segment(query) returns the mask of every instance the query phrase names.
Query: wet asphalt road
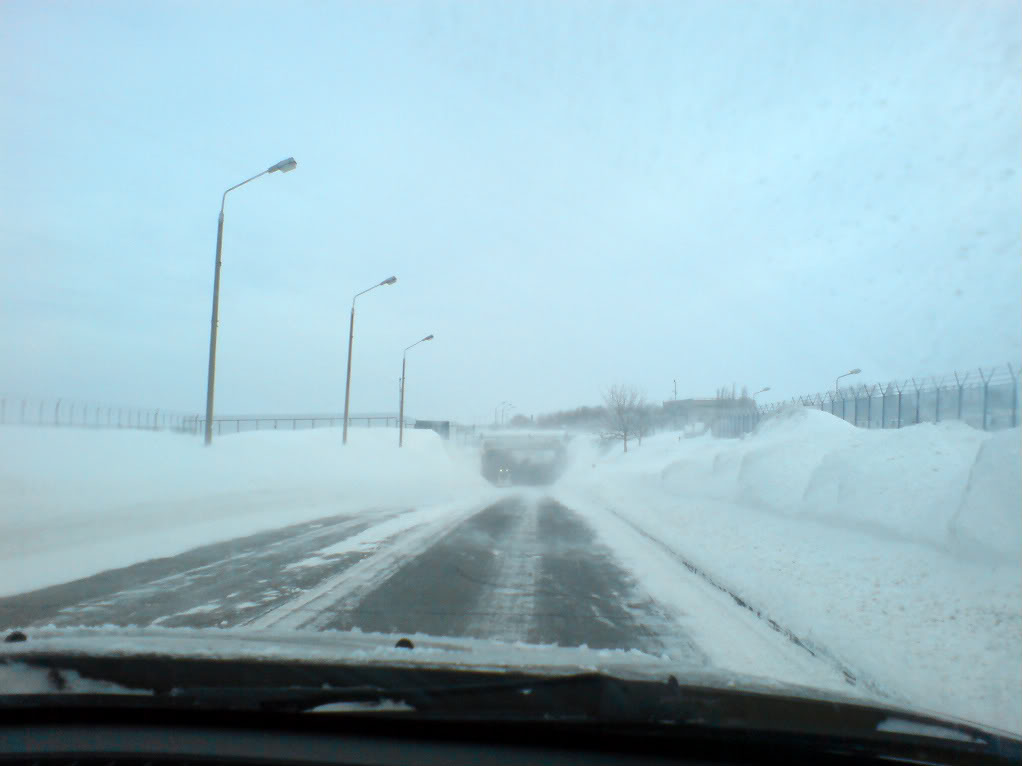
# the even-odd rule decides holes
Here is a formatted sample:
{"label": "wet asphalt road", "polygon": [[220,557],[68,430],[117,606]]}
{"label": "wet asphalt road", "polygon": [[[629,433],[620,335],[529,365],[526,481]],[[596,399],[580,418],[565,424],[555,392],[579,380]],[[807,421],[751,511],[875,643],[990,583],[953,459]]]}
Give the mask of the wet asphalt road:
{"label": "wet asphalt road", "polygon": [[[581,517],[554,501],[510,496],[468,517],[423,551],[414,552],[383,580],[355,601],[339,598],[317,615],[307,628],[430,634],[601,648],[636,649],[656,653],[688,643],[677,627],[614,561]],[[334,517],[196,549],[179,556],[147,562],[31,593],[0,599],[0,627],[122,625],[177,627],[231,627],[247,624],[374,554],[372,548],[316,557],[318,553],[398,514]],[[689,644],[684,648],[694,656],[701,653]]]}

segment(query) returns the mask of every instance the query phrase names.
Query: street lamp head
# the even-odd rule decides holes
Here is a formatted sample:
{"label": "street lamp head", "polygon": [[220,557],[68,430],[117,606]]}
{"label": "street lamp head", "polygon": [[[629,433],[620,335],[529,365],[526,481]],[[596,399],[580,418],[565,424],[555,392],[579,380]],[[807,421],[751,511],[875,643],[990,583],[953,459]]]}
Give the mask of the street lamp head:
{"label": "street lamp head", "polygon": [[861,373],[861,369],[857,368],[853,368],[855,369],[850,370],[848,374],[853,375]]}
{"label": "street lamp head", "polygon": [[422,341],[429,341],[433,339],[434,337],[434,335],[430,334],[422,339]]}
{"label": "street lamp head", "polygon": [[397,280],[396,276],[392,276],[387,279],[382,281],[379,286],[390,285],[394,284]]}
{"label": "street lamp head", "polygon": [[292,157],[287,158],[268,168],[267,172],[272,173],[278,171],[285,173],[295,169],[297,166],[297,161]]}

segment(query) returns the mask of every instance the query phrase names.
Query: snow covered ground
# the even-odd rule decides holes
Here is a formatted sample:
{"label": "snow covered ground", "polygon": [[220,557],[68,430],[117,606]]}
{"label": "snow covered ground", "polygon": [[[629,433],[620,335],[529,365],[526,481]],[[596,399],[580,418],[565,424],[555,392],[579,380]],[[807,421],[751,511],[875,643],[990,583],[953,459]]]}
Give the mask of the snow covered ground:
{"label": "snow covered ground", "polygon": [[405,447],[399,450],[394,429],[352,429],[347,447],[342,446],[340,429],[250,432],[221,438],[207,450],[199,438],[163,432],[8,427],[0,429],[0,596],[29,591],[154,558],[174,555],[196,547],[322,517],[348,513],[365,515],[396,510],[473,507],[494,493],[466,452],[450,449],[432,431],[405,431]]}
{"label": "snow covered ground", "polygon": [[660,434],[624,455],[581,444],[569,473],[554,488],[556,498],[586,516],[618,558],[655,597],[671,604],[672,584],[668,560],[682,561],[850,672],[868,687],[918,706],[1022,732],[1022,511],[1019,430],[988,434],[954,422],[888,431],[864,431],[818,411],[795,408],[764,423],[757,433],[741,440],[684,439],[675,434]]}
{"label": "snow covered ground", "polygon": [[[544,634],[543,644],[577,645],[595,634],[575,635],[555,616],[590,609],[626,647],[652,637],[694,666],[851,691],[1022,732],[1022,485],[1019,430],[989,434],[952,422],[888,431],[864,431],[816,410],[794,409],[764,422],[757,432],[740,441],[661,434],[626,453],[599,450],[587,437],[572,442],[573,460],[566,474],[551,487],[498,489],[481,480],[476,452],[439,441],[432,432],[411,432],[402,451],[391,429],[356,430],[343,448],[338,430],[251,433],[225,437],[206,450],[198,439],[166,433],[0,428],[0,596],[21,593],[214,543],[330,516],[341,518],[321,531],[338,537],[321,543],[314,529],[264,549],[282,551],[312,540],[285,564],[282,576],[317,569],[323,577],[256,616],[230,624],[260,633],[333,619],[373,619],[380,601],[450,611],[425,632],[440,636],[458,618],[467,626],[458,635]],[[252,594],[172,589],[170,576],[106,598],[98,595],[61,615],[62,625],[91,609],[141,603],[154,587],[178,619],[212,601],[244,612]],[[116,625],[141,625],[141,612],[129,610]],[[198,583],[194,561],[180,580]],[[486,630],[471,626],[485,611]]]}

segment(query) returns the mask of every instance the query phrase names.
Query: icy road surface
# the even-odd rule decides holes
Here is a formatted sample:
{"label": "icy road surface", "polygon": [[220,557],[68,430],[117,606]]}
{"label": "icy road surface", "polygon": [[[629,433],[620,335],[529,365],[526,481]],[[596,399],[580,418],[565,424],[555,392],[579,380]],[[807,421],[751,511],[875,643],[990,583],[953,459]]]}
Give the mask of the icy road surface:
{"label": "icy road surface", "polygon": [[738,671],[780,669],[789,680],[850,689],[841,669],[806,651],[675,562],[671,577],[688,596],[689,610],[658,600],[640,587],[599,538],[590,520],[542,493],[515,493],[485,507],[378,512],[331,517],[196,549],[182,555],[150,561],[57,586],[0,599],[0,623],[7,628],[94,626],[226,627],[255,629],[340,630],[437,635],[638,651],[669,658],[694,669],[725,667]]}

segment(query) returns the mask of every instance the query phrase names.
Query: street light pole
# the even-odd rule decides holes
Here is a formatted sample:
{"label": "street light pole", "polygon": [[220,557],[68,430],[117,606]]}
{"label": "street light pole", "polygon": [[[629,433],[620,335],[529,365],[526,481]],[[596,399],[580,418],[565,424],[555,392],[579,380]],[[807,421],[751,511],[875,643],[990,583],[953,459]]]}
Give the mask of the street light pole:
{"label": "street light pole", "polygon": [[755,398],[758,394],[770,391],[770,387],[764,387],[758,391],[753,394],[753,399],[755,402]]}
{"label": "street light pole", "polygon": [[214,397],[215,363],[218,323],[218,305],[220,282],[225,200],[228,193],[264,175],[278,171],[285,173],[295,169],[297,164],[293,157],[289,157],[248,179],[225,190],[222,196],[222,201],[218,219],[213,297],[211,319],[207,384],[206,411],[204,442],[208,447],[212,440],[212,426]]}
{"label": "street light pole", "polygon": [[835,394],[839,394],[839,380],[844,377],[861,373],[861,369],[855,368],[844,374],[838,376],[835,381]]}
{"label": "street light pole", "polygon": [[349,341],[348,346],[344,414],[342,438],[342,443],[347,445],[347,439],[349,420],[350,388],[352,363],[353,332],[353,328],[355,316],[355,302],[358,297],[379,287],[386,285],[393,285],[396,281],[396,277],[392,276],[377,284],[358,293],[353,297],[349,325]]}
{"label": "street light pole", "polygon": [[407,351],[422,342],[432,340],[434,335],[430,334],[405,349],[403,353],[400,392],[399,415],[399,448],[403,446],[404,403],[406,368],[406,359]]}

